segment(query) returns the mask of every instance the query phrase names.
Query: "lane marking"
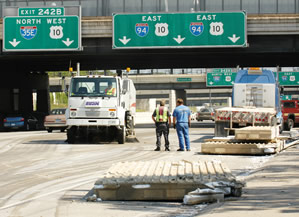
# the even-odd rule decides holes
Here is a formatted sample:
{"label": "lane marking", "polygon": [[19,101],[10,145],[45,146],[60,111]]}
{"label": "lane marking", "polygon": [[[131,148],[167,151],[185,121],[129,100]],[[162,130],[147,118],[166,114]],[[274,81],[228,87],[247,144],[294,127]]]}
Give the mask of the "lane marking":
{"label": "lane marking", "polygon": [[40,195],[37,196],[32,198],[21,201],[11,204],[1,207],[0,206],[0,210],[2,210],[10,208],[16,206],[33,201],[34,200],[47,196],[53,194],[63,191],[64,191],[75,188],[80,186],[91,182],[95,182],[95,179],[98,179],[96,178],[91,178],[87,180],[73,185],[68,187],[63,188],[55,191],[50,192]]}

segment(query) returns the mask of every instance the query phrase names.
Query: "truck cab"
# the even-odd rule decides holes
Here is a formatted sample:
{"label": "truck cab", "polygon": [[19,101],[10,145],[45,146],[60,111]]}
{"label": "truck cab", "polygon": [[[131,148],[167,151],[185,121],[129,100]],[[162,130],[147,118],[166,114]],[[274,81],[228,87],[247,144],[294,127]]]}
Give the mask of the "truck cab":
{"label": "truck cab", "polygon": [[289,130],[290,130],[294,127],[296,123],[299,123],[299,100],[281,100],[282,111],[283,117],[284,129]]}
{"label": "truck cab", "polygon": [[126,78],[124,79],[118,76],[76,76],[71,79],[70,85],[67,120],[67,134],[69,143],[74,143],[77,137],[84,137],[88,138],[95,135],[106,141],[112,141],[115,137],[122,145],[125,141],[125,137],[133,127],[136,108],[136,91],[132,80]]}

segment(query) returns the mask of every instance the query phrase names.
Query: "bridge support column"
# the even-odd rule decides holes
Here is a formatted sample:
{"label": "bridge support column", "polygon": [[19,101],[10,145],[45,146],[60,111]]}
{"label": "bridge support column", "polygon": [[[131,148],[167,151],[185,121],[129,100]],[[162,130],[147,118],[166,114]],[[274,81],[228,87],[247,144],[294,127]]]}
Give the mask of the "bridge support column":
{"label": "bridge support column", "polygon": [[44,90],[37,90],[37,111],[45,113],[48,113],[49,111],[50,104],[48,94],[48,90],[46,89],[42,89]]}
{"label": "bridge support column", "polygon": [[186,91],[187,90],[182,89],[184,90],[176,90],[176,98],[180,98],[184,100],[184,105],[187,105],[187,99],[186,94],[187,96]]}
{"label": "bridge support column", "polygon": [[32,90],[33,89],[24,87],[25,88],[22,88],[18,89],[18,92],[14,92],[13,94],[14,102],[14,108],[15,112],[19,112],[21,111],[26,113],[29,112],[29,113],[33,111],[32,91]]}
{"label": "bridge support column", "polygon": [[148,112],[153,112],[156,107],[156,99],[154,98],[150,99],[137,99],[136,102],[136,107],[139,111],[140,110]]}
{"label": "bridge support column", "polygon": [[170,90],[169,93],[169,109],[170,113],[173,113],[174,108],[175,110],[176,104],[176,91],[174,90]]}

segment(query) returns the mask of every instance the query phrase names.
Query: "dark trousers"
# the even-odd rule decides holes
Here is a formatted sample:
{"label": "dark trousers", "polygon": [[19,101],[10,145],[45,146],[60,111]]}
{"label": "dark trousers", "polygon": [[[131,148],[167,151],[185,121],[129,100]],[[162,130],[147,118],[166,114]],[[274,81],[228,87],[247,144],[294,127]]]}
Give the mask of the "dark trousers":
{"label": "dark trousers", "polygon": [[161,140],[162,134],[164,135],[165,143],[165,148],[169,148],[169,142],[168,138],[169,132],[169,127],[168,123],[164,122],[156,122],[156,134],[157,140],[156,144],[158,148],[159,147],[161,146]]}

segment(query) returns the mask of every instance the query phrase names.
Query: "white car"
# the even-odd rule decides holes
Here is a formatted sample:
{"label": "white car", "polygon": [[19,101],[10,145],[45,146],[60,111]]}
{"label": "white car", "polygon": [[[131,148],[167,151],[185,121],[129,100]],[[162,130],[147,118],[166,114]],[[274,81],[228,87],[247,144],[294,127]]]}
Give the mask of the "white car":
{"label": "white car", "polygon": [[196,113],[192,112],[191,113],[191,120],[195,120],[196,118]]}

